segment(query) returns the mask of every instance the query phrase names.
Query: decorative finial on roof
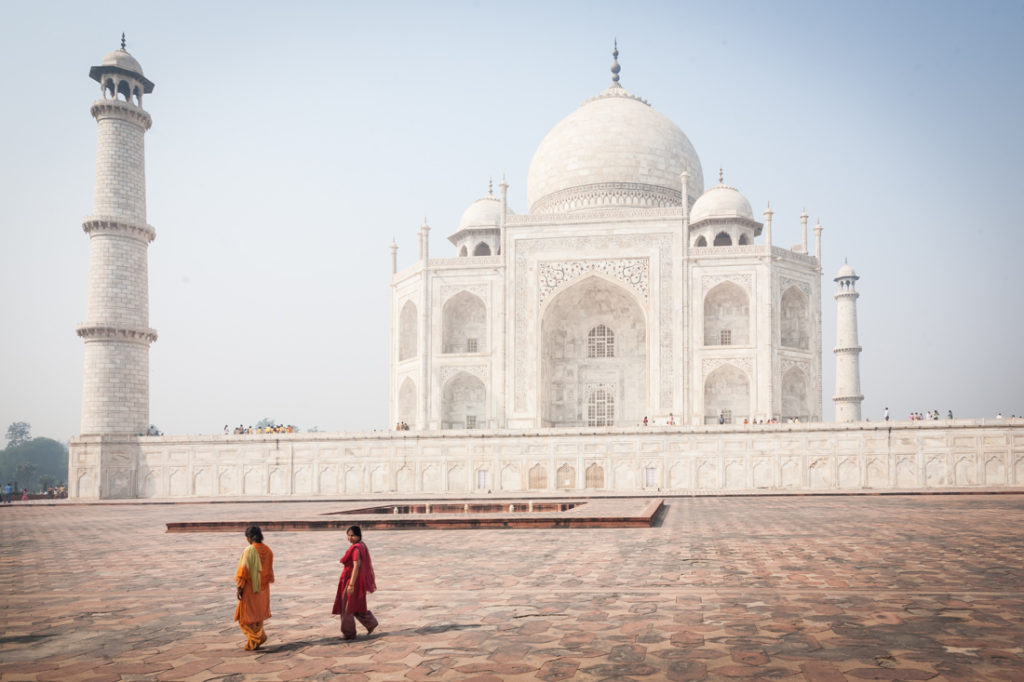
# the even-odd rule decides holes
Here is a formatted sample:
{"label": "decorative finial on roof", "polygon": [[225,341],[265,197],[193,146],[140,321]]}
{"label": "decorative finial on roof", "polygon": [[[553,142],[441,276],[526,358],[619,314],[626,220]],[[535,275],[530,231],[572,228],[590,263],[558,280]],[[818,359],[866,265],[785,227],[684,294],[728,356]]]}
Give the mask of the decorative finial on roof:
{"label": "decorative finial on roof", "polygon": [[126,43],[125,34],[126,33],[122,32],[121,41],[121,46],[120,48],[123,52],[126,48]]}
{"label": "decorative finial on roof", "polygon": [[488,192],[489,196],[493,196],[493,179],[489,177],[489,187]]}
{"label": "decorative finial on roof", "polygon": [[724,178],[723,169],[720,165],[719,172],[719,184],[724,184]]}
{"label": "decorative finial on roof", "polygon": [[613,57],[613,63],[611,67],[612,77],[612,81],[614,85],[618,85],[619,79],[619,73],[621,68],[617,60],[619,53],[617,49],[617,37],[614,42],[614,48],[612,53]]}

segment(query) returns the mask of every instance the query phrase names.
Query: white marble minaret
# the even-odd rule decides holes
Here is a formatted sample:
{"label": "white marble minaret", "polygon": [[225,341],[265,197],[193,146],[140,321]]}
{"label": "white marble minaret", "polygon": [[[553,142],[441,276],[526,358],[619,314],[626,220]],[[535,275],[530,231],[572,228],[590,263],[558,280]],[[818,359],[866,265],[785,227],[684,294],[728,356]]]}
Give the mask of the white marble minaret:
{"label": "white marble minaret", "polygon": [[836,359],[835,404],[835,423],[857,422],[861,420],[861,403],[864,397],[861,393],[859,367],[859,355],[862,349],[858,340],[856,301],[859,295],[855,288],[855,283],[859,278],[852,267],[845,263],[838,272],[834,280],[838,284],[835,298],[837,302],[837,332],[835,352]]}
{"label": "white marble minaret", "polygon": [[148,247],[156,232],[146,221],[144,135],[151,125],[151,117],[142,107],[143,95],[152,92],[154,84],[144,76],[140,64],[125,50],[123,35],[121,48],[105,56],[99,66],[91,67],[89,76],[101,85],[101,98],[93,103],[90,110],[98,125],[96,173],[92,214],[82,224],[90,239],[90,253],[86,321],[76,329],[85,342],[81,434],[144,434],[149,426],[149,346],[158,337],[148,324]]}

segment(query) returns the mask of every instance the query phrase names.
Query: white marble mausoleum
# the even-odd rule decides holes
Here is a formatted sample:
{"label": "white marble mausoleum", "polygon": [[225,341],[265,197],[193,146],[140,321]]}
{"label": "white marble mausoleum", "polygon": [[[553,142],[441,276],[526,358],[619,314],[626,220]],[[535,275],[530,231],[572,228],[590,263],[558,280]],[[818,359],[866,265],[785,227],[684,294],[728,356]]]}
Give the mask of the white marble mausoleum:
{"label": "white marble mausoleum", "polygon": [[706,189],[699,155],[679,126],[620,84],[617,49],[610,85],[563,119],[543,138],[532,159],[526,183],[526,212],[519,214],[509,209],[509,185],[502,181],[498,197],[491,192],[468,206],[449,238],[453,250],[443,258],[429,257],[427,224],[420,229],[418,261],[399,273],[393,256],[390,402],[392,422],[404,422],[413,430],[631,426],[649,422],[693,425],[778,420],[822,421],[821,274],[821,227],[816,225],[813,253],[808,248],[806,212],[791,221],[797,245],[787,249],[773,244],[770,207],[757,219],[747,199],[718,174],[717,182]]}

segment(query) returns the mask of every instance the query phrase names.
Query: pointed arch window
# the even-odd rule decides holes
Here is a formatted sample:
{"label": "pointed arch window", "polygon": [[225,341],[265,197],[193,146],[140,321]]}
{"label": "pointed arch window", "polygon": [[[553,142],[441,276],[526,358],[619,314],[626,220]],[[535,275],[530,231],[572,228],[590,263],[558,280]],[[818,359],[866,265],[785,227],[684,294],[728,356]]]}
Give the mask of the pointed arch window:
{"label": "pointed arch window", "polygon": [[594,358],[615,357],[614,334],[612,330],[602,324],[591,329],[588,335],[587,352],[587,358]]}

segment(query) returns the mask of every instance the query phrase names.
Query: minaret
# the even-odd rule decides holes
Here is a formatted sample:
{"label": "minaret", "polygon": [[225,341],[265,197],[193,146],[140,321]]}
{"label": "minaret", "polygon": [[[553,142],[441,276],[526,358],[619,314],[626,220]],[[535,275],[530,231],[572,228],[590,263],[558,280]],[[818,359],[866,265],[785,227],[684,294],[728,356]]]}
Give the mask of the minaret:
{"label": "minaret", "polygon": [[86,321],[76,329],[85,342],[81,434],[145,434],[149,425],[149,346],[158,336],[148,323],[148,247],[156,232],[146,221],[144,154],[144,135],[151,125],[151,116],[142,109],[143,95],[152,92],[154,84],[144,76],[141,66],[125,49],[123,34],[121,48],[105,56],[100,65],[90,68],[89,76],[101,85],[101,98],[92,104],[91,113],[98,123],[98,140],[94,194],[92,214],[82,224],[90,239],[90,263],[88,281]]}
{"label": "minaret", "polygon": [[861,393],[859,369],[859,355],[862,349],[858,341],[856,301],[859,295],[855,288],[855,283],[859,278],[849,264],[843,264],[834,280],[838,284],[835,298],[837,302],[837,333],[835,350],[836,364],[835,395],[833,399],[835,403],[835,422],[840,423],[861,421],[861,403],[864,397]]}

